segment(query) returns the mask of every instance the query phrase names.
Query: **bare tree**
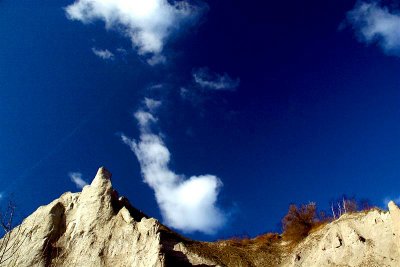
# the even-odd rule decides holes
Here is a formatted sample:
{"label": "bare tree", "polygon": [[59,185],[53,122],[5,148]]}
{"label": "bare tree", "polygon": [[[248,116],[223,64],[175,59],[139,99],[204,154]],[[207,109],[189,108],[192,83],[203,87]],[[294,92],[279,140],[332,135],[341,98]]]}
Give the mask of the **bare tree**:
{"label": "bare tree", "polygon": [[338,218],[342,215],[346,213],[349,213],[358,211],[358,207],[357,202],[354,198],[348,198],[344,196],[342,198],[335,201],[331,202],[331,209],[332,215],[334,219]]}
{"label": "bare tree", "polygon": [[0,240],[0,266],[6,266],[8,261],[13,258],[17,251],[22,245],[28,236],[22,237],[21,227],[20,225],[13,229],[15,225],[15,212],[16,206],[10,200],[5,211],[0,213],[0,226],[3,231],[3,236]]}

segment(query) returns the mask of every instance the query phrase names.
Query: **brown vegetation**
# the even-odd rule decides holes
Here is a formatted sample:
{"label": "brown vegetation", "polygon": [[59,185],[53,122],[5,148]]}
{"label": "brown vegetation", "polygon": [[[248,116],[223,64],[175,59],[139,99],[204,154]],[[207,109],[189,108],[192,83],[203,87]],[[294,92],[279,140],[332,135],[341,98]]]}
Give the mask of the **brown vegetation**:
{"label": "brown vegetation", "polygon": [[290,205],[288,212],[282,220],[283,236],[285,240],[290,241],[298,242],[309,235],[309,233],[314,232],[333,220],[338,218],[344,214],[362,211],[367,211],[374,208],[367,200],[360,201],[360,206],[354,198],[350,198],[342,197],[341,199],[331,203],[331,207],[332,217],[326,216],[325,212],[321,212],[317,213],[317,208],[315,203],[304,204],[299,207],[295,205]]}
{"label": "brown vegetation", "polygon": [[254,262],[258,266],[279,266],[282,260],[283,250],[282,246],[280,246],[281,236],[276,233],[266,233],[253,238],[245,237],[234,237],[224,240],[213,242],[195,242],[188,244],[188,249],[200,256],[212,259],[216,263],[220,264],[222,266],[254,266]]}
{"label": "brown vegetation", "polygon": [[310,203],[302,206],[300,208],[293,204],[289,208],[288,212],[282,220],[283,236],[285,240],[297,242],[301,240],[307,236],[318,220],[317,217],[317,211],[315,203]]}
{"label": "brown vegetation", "polygon": [[[282,234],[274,233],[267,233],[252,238],[246,235],[232,237],[227,239],[214,242],[194,242],[188,245],[188,249],[196,253],[209,258],[222,265],[235,266],[253,266],[249,263],[257,262],[261,266],[279,266],[284,255],[292,250],[296,244],[313,232],[317,231],[333,220],[333,216],[343,215],[345,213],[356,212],[360,210],[370,209],[371,206],[365,202],[360,205],[353,199],[343,198],[333,205],[336,205],[331,217],[322,211],[318,211],[315,203],[304,204],[300,206],[294,205],[290,205],[288,212],[282,220]],[[289,241],[289,243],[283,243],[280,241]]]}
{"label": "brown vegetation", "polygon": [[222,242],[228,244],[232,246],[245,246],[250,245],[257,246],[270,245],[277,241],[281,240],[281,236],[277,233],[267,233],[265,234],[259,235],[254,238],[249,238],[248,236],[242,237],[236,236],[222,241],[218,241],[218,242]]}

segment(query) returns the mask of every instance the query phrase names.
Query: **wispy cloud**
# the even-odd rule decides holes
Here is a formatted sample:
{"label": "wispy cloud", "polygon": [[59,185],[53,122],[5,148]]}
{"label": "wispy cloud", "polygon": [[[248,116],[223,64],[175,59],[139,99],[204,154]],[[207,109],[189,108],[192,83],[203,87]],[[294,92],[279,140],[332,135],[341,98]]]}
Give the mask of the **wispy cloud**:
{"label": "wispy cloud", "polygon": [[73,183],[75,184],[77,188],[82,189],[85,185],[89,184],[84,180],[82,178],[82,174],[78,172],[70,172],[68,175]]}
{"label": "wispy cloud", "polygon": [[190,86],[186,87],[181,87],[179,91],[179,94],[182,100],[186,101],[197,107],[201,107],[203,103],[207,100],[207,96],[205,95],[203,90],[199,90],[197,87],[193,86]]}
{"label": "wispy cloud", "polygon": [[169,167],[171,155],[160,134],[156,134],[151,130],[151,126],[157,122],[157,118],[147,110],[139,110],[135,114],[141,134],[139,140],[131,139],[122,133],[121,137],[123,142],[129,146],[136,156],[140,164],[142,173],[144,180],[155,192],[155,196],[164,220],[167,225],[185,232],[190,232],[199,231],[204,233],[211,234],[217,230],[224,224],[225,220],[224,214],[216,205],[217,199],[222,183],[218,177],[209,174],[205,175],[187,177],[175,173]]}
{"label": "wispy cloud", "polygon": [[238,78],[234,79],[230,77],[227,73],[220,74],[211,72],[208,68],[198,68],[193,71],[192,75],[195,82],[197,84],[201,87],[205,89],[216,90],[234,90],[238,87],[240,83],[240,79]]}
{"label": "wispy cloud", "polygon": [[400,10],[393,10],[386,6],[382,6],[380,1],[368,2],[358,1],[353,10],[352,10],[347,13],[347,20],[351,25],[360,41],[367,44],[376,43],[379,45],[386,54],[400,56]]}
{"label": "wispy cloud", "polygon": [[161,64],[165,64],[166,62],[166,57],[162,55],[158,54],[157,54],[147,59],[147,63],[152,66],[153,66]]}
{"label": "wispy cloud", "polygon": [[187,22],[195,19],[200,13],[201,7],[192,5],[185,1],[178,1],[170,2],[166,0],[76,0],[74,3],[66,7],[66,13],[68,18],[72,20],[77,20],[87,24],[99,20],[104,22],[106,29],[113,29],[121,32],[131,40],[132,44],[138,51],[140,55],[150,54],[149,64],[156,64],[165,61],[164,57],[160,55],[169,36]]}
{"label": "wispy cloud", "polygon": [[155,112],[161,105],[162,104],[161,101],[160,101],[145,97],[144,99],[144,103],[147,109],[151,112]]}
{"label": "wispy cloud", "polygon": [[152,85],[149,87],[148,88],[149,90],[162,89],[164,86],[164,84],[156,84]]}
{"label": "wispy cloud", "polygon": [[128,51],[125,49],[121,47],[119,48],[117,48],[116,51],[122,55],[124,55],[124,56],[128,54]]}
{"label": "wispy cloud", "polygon": [[92,50],[93,53],[100,58],[106,60],[113,60],[114,58],[114,54],[107,49],[98,49],[93,47]]}

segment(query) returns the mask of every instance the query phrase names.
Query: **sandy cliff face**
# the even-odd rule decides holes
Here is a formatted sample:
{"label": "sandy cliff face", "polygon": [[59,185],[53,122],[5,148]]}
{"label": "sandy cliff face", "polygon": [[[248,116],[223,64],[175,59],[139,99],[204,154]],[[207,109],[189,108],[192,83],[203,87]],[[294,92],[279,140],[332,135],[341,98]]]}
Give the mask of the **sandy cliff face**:
{"label": "sandy cliff face", "polygon": [[373,210],[363,213],[346,214],[337,220],[312,233],[300,243],[294,247],[280,240],[270,243],[261,243],[237,244],[226,241],[210,243],[192,241],[180,236],[158,222],[131,206],[126,198],[119,198],[117,193],[111,186],[111,174],[101,167],[91,185],[87,186],[79,193],[66,193],[46,206],[42,206],[25,220],[7,236],[0,240],[0,246],[9,237],[8,249],[0,262],[2,266],[182,266],[302,266],[306,267],[335,266],[400,266],[400,210],[393,202],[389,203],[389,212]]}
{"label": "sandy cliff face", "polygon": [[[117,192],[112,189],[110,178],[111,174],[101,167],[91,185],[84,187],[82,193],[66,193],[48,205],[40,208],[23,221],[22,225],[11,233],[9,248],[13,248],[6,253],[5,258],[12,257],[3,264],[7,266],[167,266],[181,266],[190,265],[186,255],[172,248],[184,239],[174,233],[153,218],[149,218],[145,215],[131,206],[125,198],[118,198]],[[203,263],[197,259],[197,263]]]}

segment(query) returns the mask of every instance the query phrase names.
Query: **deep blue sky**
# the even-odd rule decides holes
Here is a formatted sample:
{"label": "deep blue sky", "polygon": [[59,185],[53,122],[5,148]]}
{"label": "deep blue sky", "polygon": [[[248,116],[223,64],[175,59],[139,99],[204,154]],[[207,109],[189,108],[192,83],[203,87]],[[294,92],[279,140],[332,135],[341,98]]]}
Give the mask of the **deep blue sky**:
{"label": "deep blue sky", "polygon": [[[142,182],[139,165],[135,156],[118,138],[121,132],[136,138],[139,134],[132,113],[140,107],[144,96],[151,96],[163,102],[158,118],[164,141],[172,155],[171,168],[178,173],[193,175],[209,173],[217,175],[223,183],[218,204],[226,212],[231,214],[227,224],[215,235],[210,237],[197,233],[188,236],[203,239],[212,239],[245,233],[253,235],[267,231],[276,231],[290,203],[305,203],[315,200],[322,209],[328,209],[329,201],[344,194],[370,199],[373,204],[382,206],[385,198],[399,198],[400,176],[400,58],[384,51],[375,43],[368,45],[359,41],[350,26],[340,30],[348,11],[354,8],[355,1],[260,1],[252,3],[247,1],[209,0],[207,9],[196,23],[171,37],[164,47],[167,63],[154,66],[148,65],[124,36],[113,30],[106,31],[101,21],[87,25],[67,19],[64,7],[73,4],[72,0],[59,1],[1,0],[0,8],[0,188],[5,198],[11,194],[23,216],[28,215],[40,205],[47,204],[65,191],[78,191],[68,176],[68,172],[80,172],[89,183],[99,167],[105,165],[113,174],[113,184],[120,194],[128,197],[134,206],[161,220],[161,216],[151,189]],[[231,78],[240,78],[240,85],[234,90],[206,92],[193,88],[193,70],[206,67],[213,73],[227,73]],[[94,55],[92,47],[107,49],[115,53],[115,60],[104,60]],[[180,87],[186,87],[194,92],[190,101],[180,98]],[[114,51],[119,48],[127,49],[126,55]],[[163,89],[147,89],[161,83]]]}

